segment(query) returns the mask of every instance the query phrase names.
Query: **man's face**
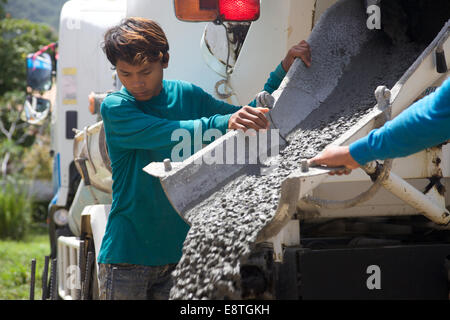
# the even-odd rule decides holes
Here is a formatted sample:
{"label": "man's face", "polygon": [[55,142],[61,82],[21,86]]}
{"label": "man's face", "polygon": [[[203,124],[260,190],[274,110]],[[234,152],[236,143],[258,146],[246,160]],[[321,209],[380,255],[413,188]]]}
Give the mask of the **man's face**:
{"label": "man's face", "polygon": [[143,101],[147,100],[159,94],[162,88],[163,73],[163,69],[167,67],[168,63],[163,63],[160,61],[145,63],[141,65],[132,65],[122,60],[118,60],[116,64],[116,68],[118,76],[121,82],[126,88],[135,98],[136,100]]}

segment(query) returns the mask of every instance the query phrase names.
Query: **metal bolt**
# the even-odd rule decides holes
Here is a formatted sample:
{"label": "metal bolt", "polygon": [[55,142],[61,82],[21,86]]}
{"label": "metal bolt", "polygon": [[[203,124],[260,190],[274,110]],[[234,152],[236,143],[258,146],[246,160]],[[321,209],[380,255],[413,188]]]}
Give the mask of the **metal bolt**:
{"label": "metal bolt", "polygon": [[164,159],[164,167],[165,171],[171,171],[172,169],[171,163],[170,159]]}
{"label": "metal bolt", "polygon": [[378,86],[375,91],[375,95],[379,109],[383,110],[387,108],[389,104],[391,95],[391,91],[385,86]]}
{"label": "metal bolt", "polygon": [[301,162],[301,171],[303,172],[307,172],[309,171],[309,167],[308,160],[306,159],[302,159]]}
{"label": "metal bolt", "polygon": [[367,163],[361,168],[368,174],[372,174],[376,172],[377,164],[377,162],[376,161],[372,161]]}

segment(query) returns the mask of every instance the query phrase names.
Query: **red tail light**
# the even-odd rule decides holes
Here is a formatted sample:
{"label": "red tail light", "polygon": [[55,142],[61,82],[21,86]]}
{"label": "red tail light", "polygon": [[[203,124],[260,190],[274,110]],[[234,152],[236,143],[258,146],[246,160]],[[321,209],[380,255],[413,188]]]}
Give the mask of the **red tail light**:
{"label": "red tail light", "polygon": [[175,8],[175,13],[178,19],[186,21],[212,21],[216,20],[227,21],[254,21],[258,19],[260,14],[260,0],[174,0]]}
{"label": "red tail light", "polygon": [[223,16],[224,21],[253,21],[259,19],[260,9],[260,0],[219,0],[219,14]]}

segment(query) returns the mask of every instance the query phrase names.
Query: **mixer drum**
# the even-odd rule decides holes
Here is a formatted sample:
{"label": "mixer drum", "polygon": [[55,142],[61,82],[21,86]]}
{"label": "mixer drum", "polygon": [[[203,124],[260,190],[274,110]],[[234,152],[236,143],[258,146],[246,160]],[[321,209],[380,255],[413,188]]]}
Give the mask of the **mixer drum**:
{"label": "mixer drum", "polygon": [[74,139],[74,154],[75,164],[86,185],[91,185],[100,190],[107,193],[112,193],[112,171],[106,143],[103,122],[102,120],[93,125],[86,127],[82,130],[77,132]]}

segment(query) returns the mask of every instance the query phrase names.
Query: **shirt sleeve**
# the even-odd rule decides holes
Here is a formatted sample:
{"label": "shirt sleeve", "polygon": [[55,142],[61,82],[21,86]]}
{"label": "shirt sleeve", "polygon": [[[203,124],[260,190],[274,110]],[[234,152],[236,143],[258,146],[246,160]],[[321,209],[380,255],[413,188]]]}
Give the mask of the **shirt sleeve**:
{"label": "shirt sleeve", "polygon": [[201,117],[206,117],[215,122],[214,124],[221,132],[223,128],[225,131],[228,127],[228,121],[232,114],[239,110],[242,106],[236,106],[217,99],[208,93],[198,86],[192,85],[193,89],[193,95],[196,100],[200,102],[200,113]]}
{"label": "shirt sleeve", "polygon": [[365,137],[358,140],[350,145],[350,155],[361,165],[376,159],[384,160],[385,159],[406,156],[427,148],[435,146],[450,139],[450,77],[436,91],[416,102],[409,107],[392,120],[385,123],[383,127],[373,130]]}
{"label": "shirt sleeve", "polygon": [[[276,90],[280,87],[279,86],[284,78],[287,72],[283,69],[281,61],[280,63],[274,71],[270,73],[270,75],[267,81],[264,86],[263,91],[266,91],[271,94]],[[254,107],[256,107],[256,99],[254,99],[247,105]]]}
{"label": "shirt sleeve", "polygon": [[123,149],[148,149],[155,150],[166,149],[174,146],[180,141],[172,141],[172,135],[175,130],[180,129],[184,129],[188,131],[192,137],[211,128],[218,128],[222,133],[226,132],[228,122],[223,115],[215,115],[211,117],[204,117],[193,120],[170,120],[156,117],[145,113],[136,106],[125,100],[114,97],[111,99],[106,98],[102,104],[101,111],[108,142],[110,144]]}
{"label": "shirt sleeve", "polygon": [[[222,115],[224,116],[216,120],[219,122],[225,122],[226,120],[226,125],[228,125],[228,121],[232,114],[239,110],[243,106],[238,106],[232,105],[220,100],[218,100],[198,86],[193,85],[194,95],[197,97],[201,97],[200,101],[201,103],[201,110],[202,116],[208,117],[212,117],[215,115]],[[270,94],[278,88],[286,74],[282,66],[281,62],[274,71],[270,73],[269,78],[264,86],[263,90],[269,92]],[[255,99],[248,104],[249,105],[256,108],[256,101]],[[222,123],[221,127],[224,125]]]}
{"label": "shirt sleeve", "polygon": [[[239,110],[243,106],[235,106],[215,98],[201,88],[194,85],[194,95],[201,98],[201,110],[202,116],[208,117],[215,122],[216,128],[227,128],[229,119],[233,113]],[[281,62],[274,71],[270,73],[269,78],[265,84],[263,90],[269,92],[270,94],[278,88],[286,74],[286,72],[283,68]],[[255,99],[248,104],[248,105],[256,108],[256,101]],[[222,133],[226,133],[223,130]]]}

